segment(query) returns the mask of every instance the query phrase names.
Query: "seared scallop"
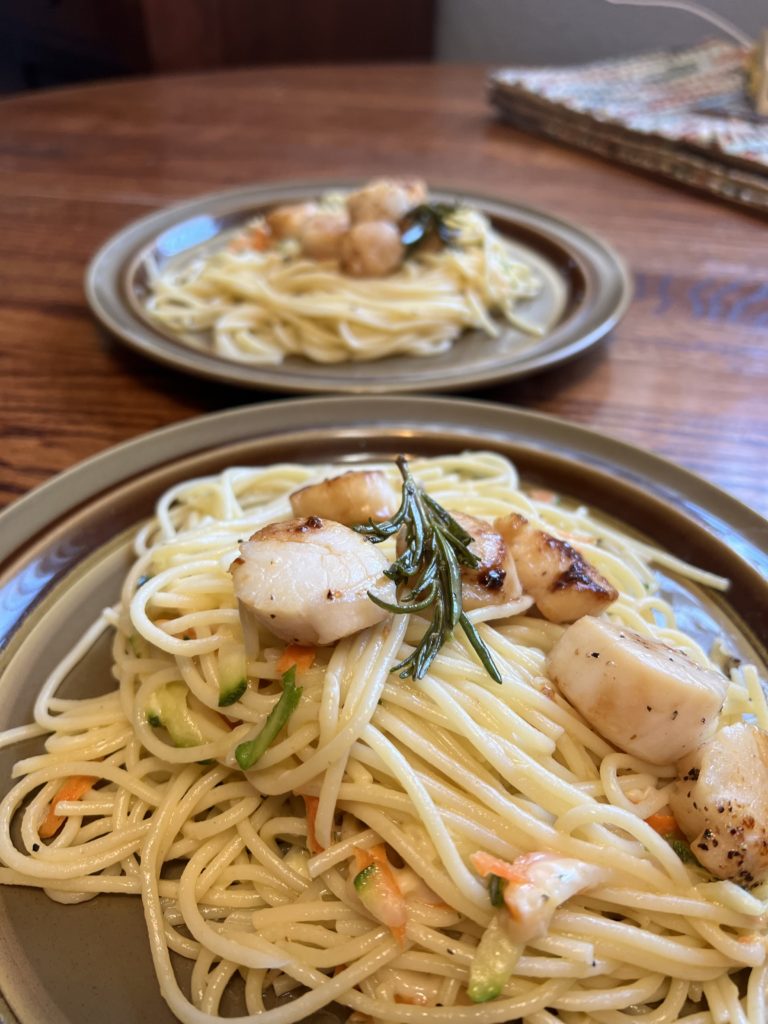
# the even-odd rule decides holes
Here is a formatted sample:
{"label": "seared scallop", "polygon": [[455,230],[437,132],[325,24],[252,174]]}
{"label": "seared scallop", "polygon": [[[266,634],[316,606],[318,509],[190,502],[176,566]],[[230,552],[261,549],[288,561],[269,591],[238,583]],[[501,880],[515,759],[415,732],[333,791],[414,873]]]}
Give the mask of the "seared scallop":
{"label": "seared scallop", "polygon": [[542,615],[550,621],[558,623],[572,622],[584,615],[597,615],[618,598],[618,592],[571,544],[531,525],[523,516],[515,513],[496,519],[494,527],[501,535],[511,550],[523,590],[532,597]]}
{"label": "seared scallop", "polygon": [[349,219],[345,210],[326,210],[317,213],[309,217],[303,225],[300,233],[301,251],[303,255],[316,260],[333,260],[339,258],[341,250],[342,241],[349,228]]}
{"label": "seared scallop", "polygon": [[389,613],[369,599],[368,591],[391,603],[395,598],[394,584],[383,575],[389,563],[378,548],[344,525],[314,516],[272,524],[258,531],[240,547],[240,556],[230,567],[245,629],[252,628],[254,621],[288,642],[305,645],[327,645],[383,620]]}
{"label": "seared scallop", "polygon": [[318,214],[319,208],[315,203],[308,202],[297,204],[285,205],[277,207],[268,213],[265,218],[267,224],[273,236],[280,240],[289,238],[294,239],[299,239],[305,227],[311,218]]}
{"label": "seared scallop", "polygon": [[462,513],[451,511],[451,517],[473,538],[468,550],[479,559],[480,565],[475,569],[462,566],[462,602],[465,610],[471,610],[491,604],[505,604],[518,598],[522,591],[512,556],[500,534],[487,521]]}
{"label": "seared scallop", "polygon": [[321,516],[349,526],[366,523],[370,520],[378,522],[388,519],[397,511],[399,503],[394,489],[383,472],[375,470],[365,471],[351,471],[302,488],[290,496],[292,510],[295,516]]}
{"label": "seared scallop", "polygon": [[418,179],[378,179],[369,183],[361,189],[349,195],[347,199],[347,205],[352,221],[356,224],[374,221],[398,222],[409,210],[426,201],[427,191],[425,183]]}
{"label": "seared scallop", "polygon": [[737,723],[723,728],[678,764],[679,778],[670,797],[670,806],[680,828],[690,841],[691,849],[699,863],[718,878],[729,879],[748,887],[768,878],[768,735],[753,724]]}
{"label": "seared scallop", "polygon": [[566,629],[549,654],[546,671],[561,692],[599,734],[622,750],[652,764],[671,764],[693,751],[713,733],[726,693],[728,682],[722,674],[697,664],[681,651],[603,619],[586,616]]}
{"label": "seared scallop", "polygon": [[399,230],[394,224],[387,221],[370,221],[354,225],[343,237],[340,247],[341,270],[353,277],[383,277],[399,269],[405,256],[405,248],[401,240]]}

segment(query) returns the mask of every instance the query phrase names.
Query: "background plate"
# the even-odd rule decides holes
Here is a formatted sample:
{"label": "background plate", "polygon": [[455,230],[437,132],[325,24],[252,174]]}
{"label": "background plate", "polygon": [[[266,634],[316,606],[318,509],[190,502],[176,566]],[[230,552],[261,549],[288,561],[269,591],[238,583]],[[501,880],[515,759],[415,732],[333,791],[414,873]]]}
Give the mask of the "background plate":
{"label": "background plate", "polygon": [[[723,631],[738,654],[763,661],[768,601],[768,522],[699,478],[654,456],[555,419],[478,402],[423,398],[413,401],[368,397],[268,403],[192,420],[127,443],[60,475],[0,515],[0,670],[0,729],[28,720],[38,685],[103,605],[115,601],[120,580],[130,560],[129,537],[164,488],[181,479],[214,471],[232,463],[265,463],[284,459],[323,460],[398,453],[430,454],[483,447],[499,451],[515,459],[526,481],[575,495],[647,535],[670,550],[734,581],[725,600],[668,578],[664,582],[686,627],[703,639]],[[108,1019],[116,1024],[171,1024],[173,1019],[159,995],[146,940],[140,903],[135,898],[105,897],[77,906],[59,907],[37,891],[0,888],[0,1020],[25,1024],[71,1024]],[[79,696],[111,688],[107,639],[68,678],[63,693]],[[37,741],[0,752],[0,778],[7,781],[11,763],[39,746]],[[313,1024],[328,1024],[338,1018],[326,1012],[313,1018]]]}
{"label": "background plate", "polygon": [[448,353],[424,358],[397,356],[369,363],[316,364],[293,356],[278,366],[237,363],[214,354],[205,336],[191,334],[183,341],[146,317],[142,304],[150,265],[162,266],[198,247],[215,245],[217,239],[268,207],[315,197],[325,191],[351,188],[360,183],[335,181],[251,187],[205,196],[158,212],[128,225],[97,252],[86,273],[86,297],[95,315],[113,334],[146,356],[186,372],[240,386],[284,391],[373,393],[462,389],[525,376],[568,360],[594,344],[618,322],[631,298],[630,277],[621,259],[606,243],[577,227],[530,208],[460,191],[431,191],[436,200],[469,202],[488,214],[499,231],[512,241],[521,258],[531,263],[543,282],[541,296],[519,307],[520,315],[548,327],[543,338],[534,338],[509,328],[493,340],[479,331],[467,331]]}

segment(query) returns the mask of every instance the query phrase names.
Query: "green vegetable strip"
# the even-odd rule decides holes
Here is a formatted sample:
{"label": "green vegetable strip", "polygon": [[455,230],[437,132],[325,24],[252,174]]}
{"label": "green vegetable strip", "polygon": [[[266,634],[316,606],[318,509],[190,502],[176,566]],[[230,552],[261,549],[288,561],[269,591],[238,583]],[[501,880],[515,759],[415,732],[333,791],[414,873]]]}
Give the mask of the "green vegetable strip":
{"label": "green vegetable strip", "polygon": [[694,856],[688,843],[673,835],[665,835],[663,837],[683,863],[695,863],[696,859]]}
{"label": "green vegetable strip", "polygon": [[495,915],[478,944],[470,969],[470,975],[467,992],[472,1002],[479,1003],[494,999],[498,996],[509,979],[522,952],[523,946],[514,942],[510,937],[505,926],[508,915],[506,911],[500,911]]}
{"label": "green vegetable strip", "polygon": [[491,904],[495,907],[502,907],[504,904],[503,880],[497,875],[491,873],[488,877],[488,885],[489,897]]}
{"label": "green vegetable strip", "polygon": [[245,692],[247,688],[247,679],[240,679],[234,687],[224,694],[219,697],[218,707],[227,707],[238,702]]}
{"label": "green vegetable strip", "polygon": [[374,862],[360,871],[354,878],[353,885],[358,893],[362,893],[375,878],[377,871],[377,865]]}
{"label": "green vegetable strip", "polygon": [[295,666],[293,666],[282,675],[283,692],[278,702],[269,714],[265,723],[258,735],[252,740],[239,744],[235,752],[235,757],[240,768],[245,771],[252,767],[265,753],[287,722],[297,706],[303,691],[301,687],[295,687]]}

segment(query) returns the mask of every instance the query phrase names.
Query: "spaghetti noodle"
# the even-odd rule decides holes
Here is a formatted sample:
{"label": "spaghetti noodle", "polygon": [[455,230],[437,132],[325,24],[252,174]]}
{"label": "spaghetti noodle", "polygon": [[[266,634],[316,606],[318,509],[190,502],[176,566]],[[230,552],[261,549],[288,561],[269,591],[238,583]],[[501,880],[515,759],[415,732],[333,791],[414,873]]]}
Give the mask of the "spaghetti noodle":
{"label": "spaghetti noodle", "polygon": [[[247,687],[235,704],[220,707],[221,682],[243,641],[229,569],[242,538],[289,515],[289,493],[328,474],[329,467],[280,466],[234,469],[173,487],[136,539],[136,557],[117,607],[107,610],[40,690],[31,730],[46,733],[45,752],[16,763],[14,787],[0,805],[0,882],[44,888],[53,899],[72,903],[105,892],[141,895],[161,992],[178,1019],[188,1024],[216,1021],[223,992],[237,974],[244,980],[244,1020],[292,1024],[335,1001],[365,1019],[403,1024],[492,1024],[520,1018],[529,1024],[640,1021],[648,1023],[765,1022],[767,885],[749,892],[682,862],[672,847],[645,821],[667,804],[672,769],[650,765],[612,748],[552,689],[544,659],[564,628],[526,613],[493,621],[471,611],[504,681],[491,682],[460,632],[444,646],[423,680],[399,679],[389,669],[413,647],[424,628],[419,615],[395,617],[318,651],[298,668],[302,697],[286,727],[246,775],[235,765],[233,750],[257,731],[278,700],[284,644],[264,634],[247,655]],[[621,593],[608,615],[617,622],[679,648],[704,665],[709,659],[693,639],[678,630],[673,610],[657,593],[652,562],[714,587],[724,583],[632,538],[583,507],[520,491],[514,468],[498,455],[475,453],[413,463],[413,474],[443,506],[487,518],[513,511],[571,540]],[[466,996],[470,966],[492,913],[487,890],[468,858],[477,849],[510,861],[528,851],[547,850],[597,866],[608,874],[607,884],[575,896],[556,911],[547,935],[528,944],[497,1000],[471,1005]],[[115,692],[91,700],[63,700],[55,694],[66,674],[105,629],[114,629]],[[373,917],[352,884],[360,865],[383,857],[408,910],[402,935]],[[722,717],[729,723],[750,714],[767,729],[768,711],[755,668],[734,668]],[[152,700],[175,686],[196,733],[180,745],[147,712]],[[172,953],[193,960],[191,991],[184,993],[174,975]],[[63,780],[89,776],[95,784],[76,799],[59,797]],[[40,829],[51,809],[65,821],[53,840],[41,840]],[[17,845],[10,836],[13,821],[21,822]],[[746,970],[746,988],[740,990],[734,975]]]}
{"label": "spaghetti noodle", "polygon": [[[431,356],[448,350],[463,331],[474,327],[496,338],[504,322],[534,337],[542,332],[517,313],[518,304],[539,294],[540,280],[479,211],[460,206],[446,218],[456,236],[452,245],[412,256],[388,276],[357,278],[342,272],[336,259],[311,259],[301,254],[297,240],[289,239],[260,251],[247,242],[265,223],[259,218],[227,246],[171,266],[154,277],[146,307],[149,314],[178,337],[190,332],[210,331],[214,351],[224,358],[248,363],[277,364],[293,354],[321,363],[374,360],[394,355]],[[330,210],[337,207],[339,199],[329,198]]]}

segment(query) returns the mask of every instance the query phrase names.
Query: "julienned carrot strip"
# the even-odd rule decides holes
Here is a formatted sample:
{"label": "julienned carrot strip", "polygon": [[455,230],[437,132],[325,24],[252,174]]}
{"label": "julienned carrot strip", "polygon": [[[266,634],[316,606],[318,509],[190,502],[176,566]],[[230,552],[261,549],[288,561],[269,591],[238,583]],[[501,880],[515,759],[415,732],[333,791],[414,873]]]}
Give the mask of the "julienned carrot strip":
{"label": "julienned carrot strip", "polygon": [[318,842],[315,830],[315,823],[319,802],[319,798],[312,796],[303,795],[306,809],[307,825],[307,845],[311,854],[318,854],[324,852],[324,848]]}
{"label": "julienned carrot strip", "polygon": [[265,251],[270,245],[272,241],[272,236],[268,229],[262,226],[255,226],[249,230],[247,234],[236,239],[229,246],[230,251],[235,252],[241,252],[246,250]]}
{"label": "julienned carrot strip", "polygon": [[544,503],[553,503],[556,501],[557,497],[556,493],[550,490],[542,488],[531,489],[528,494],[532,500]]}
{"label": "julienned carrot strip", "polygon": [[277,662],[277,669],[281,674],[287,671],[295,665],[298,671],[305,671],[311,668],[314,663],[316,655],[315,648],[296,645],[290,645],[285,648]]}
{"label": "julienned carrot strip", "polygon": [[39,830],[40,838],[49,838],[53,837],[65,821],[65,817],[57,815],[56,810],[59,802],[80,800],[92,787],[98,779],[90,776],[74,776],[65,780],[51,802],[48,813]]}
{"label": "julienned carrot strip", "polygon": [[[383,880],[395,899],[401,901],[405,910],[405,902],[398,884],[390,865],[383,845],[376,845],[369,850],[372,860],[379,868]],[[391,933],[401,948],[405,946],[406,936],[405,924],[390,927]]]}
{"label": "julienned carrot strip", "polygon": [[264,251],[269,248],[272,242],[272,236],[268,229],[262,226],[258,226],[251,229],[248,238],[251,248],[257,251]]}
{"label": "julienned carrot strip", "polygon": [[515,883],[524,883],[530,880],[525,875],[515,869],[514,865],[483,851],[478,851],[470,856],[470,860],[480,876],[484,878],[490,874],[494,874],[505,880]]}
{"label": "julienned carrot strip", "polygon": [[356,868],[356,874],[368,867],[373,861],[373,857],[368,849],[355,848],[354,853]]}
{"label": "julienned carrot strip", "polygon": [[389,887],[399,895],[402,895],[398,884],[393,873],[387,857],[385,849],[383,845],[379,844],[369,849],[372,860],[381,868],[382,875],[386,880]]}
{"label": "julienned carrot strip", "polygon": [[[381,879],[395,901],[402,905],[405,914],[405,901],[396,879],[389,863],[384,846],[380,844],[369,849],[361,849],[355,848],[354,852],[356,864],[356,874],[373,864],[378,867]],[[391,933],[401,947],[405,947],[406,935],[405,924],[401,925],[389,925]]]}
{"label": "julienned carrot strip", "polygon": [[663,836],[679,832],[679,828],[675,818],[670,814],[657,813],[650,816],[645,820],[648,825],[658,833]]}

